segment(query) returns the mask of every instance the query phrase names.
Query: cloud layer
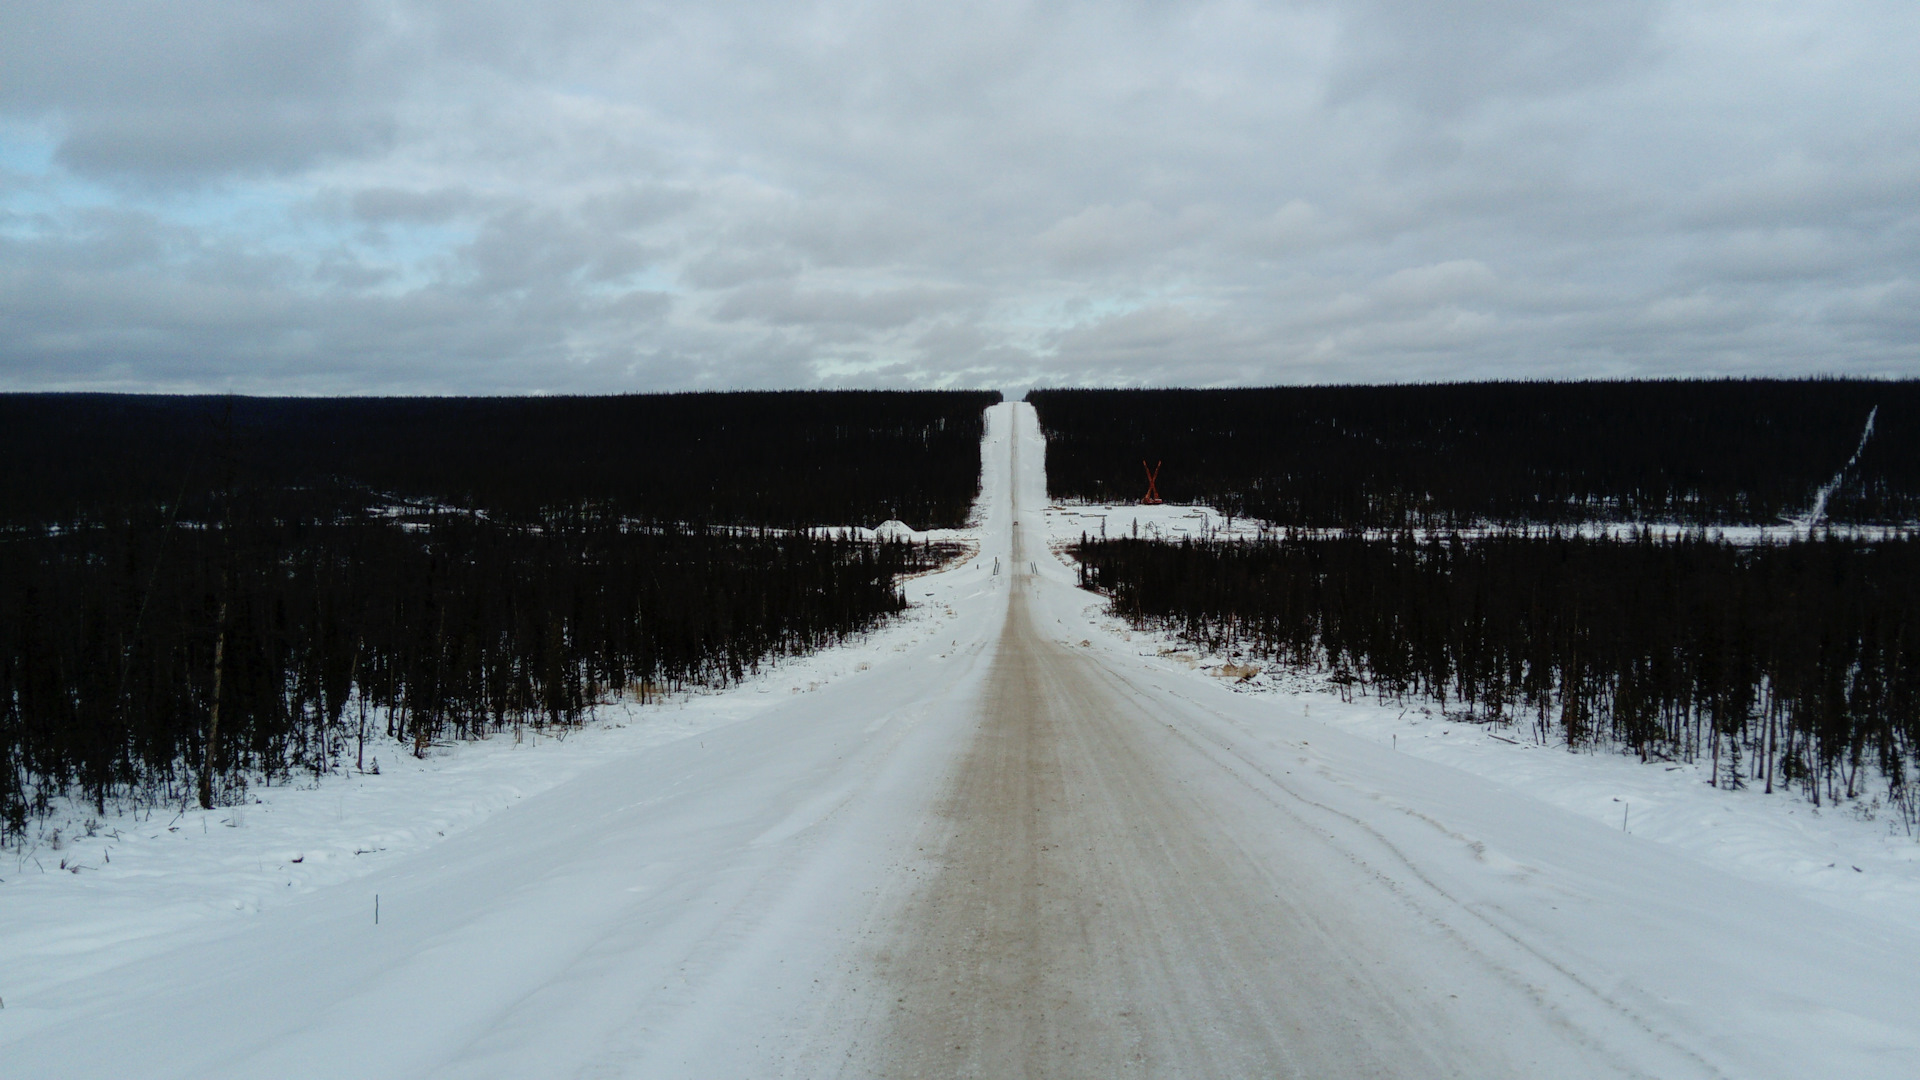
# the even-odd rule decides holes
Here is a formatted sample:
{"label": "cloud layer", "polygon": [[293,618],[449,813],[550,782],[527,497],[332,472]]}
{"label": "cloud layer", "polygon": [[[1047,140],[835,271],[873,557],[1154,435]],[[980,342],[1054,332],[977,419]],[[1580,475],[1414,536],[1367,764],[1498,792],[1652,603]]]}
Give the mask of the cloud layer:
{"label": "cloud layer", "polygon": [[1908,2],[1529,0],[914,5],[328,0],[267,5],[246,0],[25,1],[0,13],[0,389],[231,389],[254,392],[588,392],[725,387],[1123,385],[1748,374],[1920,375],[1920,9]]}

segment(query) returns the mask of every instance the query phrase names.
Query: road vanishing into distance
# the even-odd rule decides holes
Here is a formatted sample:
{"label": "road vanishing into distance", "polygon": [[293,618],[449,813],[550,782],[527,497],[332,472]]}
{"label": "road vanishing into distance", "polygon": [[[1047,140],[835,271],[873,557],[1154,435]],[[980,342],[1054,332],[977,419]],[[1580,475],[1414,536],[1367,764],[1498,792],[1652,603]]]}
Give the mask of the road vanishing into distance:
{"label": "road vanishing into distance", "polygon": [[1250,694],[1155,661],[1104,620],[1044,535],[1044,447],[1030,407],[1008,403],[989,413],[977,558],[907,585],[929,619],[884,632],[897,646],[866,669],[806,692],[781,695],[740,721],[618,757],[390,865],[119,964],[103,960],[21,1011],[11,999],[0,1016],[0,1077],[1313,1077],[1463,1078],[1900,1076],[1915,1063],[1913,943],[1894,928],[1862,925],[1484,781],[1315,724],[1301,699]]}

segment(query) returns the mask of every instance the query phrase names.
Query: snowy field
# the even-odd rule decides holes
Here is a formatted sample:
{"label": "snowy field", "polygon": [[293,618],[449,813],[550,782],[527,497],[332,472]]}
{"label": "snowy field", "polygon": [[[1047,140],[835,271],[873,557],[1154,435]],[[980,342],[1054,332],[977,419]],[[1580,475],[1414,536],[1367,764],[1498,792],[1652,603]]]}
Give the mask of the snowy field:
{"label": "snowy field", "polygon": [[[1298,927],[1356,926],[1350,951],[1378,959],[1378,999],[1404,1032],[1429,1032],[1436,1054],[1489,1049],[1471,1076],[1909,1077],[1920,1046],[1920,847],[1879,820],[1813,809],[1791,797],[1714,791],[1694,771],[1496,741],[1484,730],[1236,672],[1115,622],[1049,551],[1081,535],[1099,507],[1044,507],[1041,443],[1029,409],[1007,404],[991,413],[978,527],[954,538],[979,545],[977,558],[907,583],[914,610],[861,642],[759,673],[743,687],[641,707],[616,705],[566,739],[502,737],[413,756],[380,747],[381,774],[258,789],[245,807],[65,822],[61,835],[0,866],[0,1077],[872,1076],[900,1022],[888,1010],[901,980],[888,951],[946,859],[932,840],[955,825],[945,794],[976,738],[1015,588],[1042,632],[1150,720],[1180,801],[1221,821],[1220,857],[1282,877],[1367,883],[1292,914]],[[1226,522],[1186,507],[1124,508],[1164,537],[1221,530]],[[1175,1009],[1198,985],[1174,980],[1154,1006]],[[1015,561],[1015,523],[1046,538]],[[1396,1058],[1368,1075],[1435,1075]],[[1276,862],[1282,849],[1316,853],[1310,865]],[[1190,1071],[1165,1058],[1157,1076]]]}
{"label": "snowy field", "polygon": [[[1057,550],[1085,535],[1092,539],[1133,537],[1177,542],[1184,539],[1248,541],[1283,535],[1255,519],[1240,517],[1229,519],[1207,505],[1165,504],[1146,506],[1130,504],[1055,502],[1048,504],[1044,516],[1051,542]],[[1694,537],[1741,546],[1785,543],[1815,537],[1868,541],[1920,537],[1920,527],[1786,524],[1703,528],[1681,524],[1616,522],[1560,527],[1557,534],[1632,540],[1644,534],[1660,541]],[[1549,535],[1557,530],[1537,526],[1523,529],[1490,526],[1445,531],[1411,530],[1413,537],[1423,540],[1432,536]],[[1386,539],[1400,534],[1384,530],[1365,530],[1358,534],[1371,539]],[[1333,530],[1298,535],[1341,535]]]}

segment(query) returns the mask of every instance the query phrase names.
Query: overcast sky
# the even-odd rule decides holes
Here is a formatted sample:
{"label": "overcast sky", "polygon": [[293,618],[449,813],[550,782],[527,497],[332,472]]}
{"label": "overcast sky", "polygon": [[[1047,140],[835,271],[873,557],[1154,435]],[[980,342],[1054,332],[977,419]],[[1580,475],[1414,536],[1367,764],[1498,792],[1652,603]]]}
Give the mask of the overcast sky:
{"label": "overcast sky", "polygon": [[1910,0],[1655,3],[1650,0],[1337,0],[1285,3],[647,3],[568,0],[9,1],[0,7],[0,389],[232,390],[263,393],[562,392],[833,386],[1193,385],[1745,374],[1920,375],[1920,4]]}

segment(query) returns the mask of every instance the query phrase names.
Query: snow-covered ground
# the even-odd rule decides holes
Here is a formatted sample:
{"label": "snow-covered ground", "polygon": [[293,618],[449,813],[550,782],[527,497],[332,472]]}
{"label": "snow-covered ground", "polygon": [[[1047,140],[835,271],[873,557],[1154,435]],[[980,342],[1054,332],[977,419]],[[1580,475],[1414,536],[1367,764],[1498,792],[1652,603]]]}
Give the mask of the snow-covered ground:
{"label": "snow-covered ground", "polygon": [[[984,557],[902,583],[914,607],[858,642],[774,666],[735,688],[642,706],[618,702],[561,739],[533,732],[435,748],[421,761],[396,744],[368,745],[380,773],[253,789],[247,805],[208,812],[111,814],[97,823],[83,806],[47,824],[61,833],[0,864],[0,1077],[455,1075],[554,1076],[552,1044],[583,1019],[575,1014],[550,1031],[499,1034],[497,1010],[532,997],[559,970],[604,946],[613,924],[647,929],[625,954],[650,974],[585,1010],[604,1013],[613,999],[653,1018],[640,1026],[657,1042],[738,1036],[741,1013],[696,1000],[716,989],[693,975],[705,963],[725,970],[742,934],[769,934],[775,918],[816,968],[848,911],[899,856],[900,841],[880,842],[914,818],[887,799],[919,802],[933,765],[901,763],[950,744],[997,624],[993,602],[1012,572]],[[888,796],[863,800],[858,828],[842,829],[825,864],[809,830],[876,785]],[[875,523],[894,537],[977,545],[982,530],[906,530]],[[660,1064],[674,1052],[634,1053],[640,1075],[702,1075]],[[987,473],[982,510],[1005,502],[1004,433],[998,473]],[[490,1031],[497,1059],[519,1066],[475,1064]],[[835,858],[859,865],[857,874],[831,871]]]}
{"label": "snow-covered ground", "polygon": [[[1758,788],[1730,791],[1709,786],[1707,764],[1641,763],[1636,757],[1601,751],[1569,753],[1563,747],[1537,745],[1524,730],[1450,720],[1429,704],[1380,703],[1364,697],[1349,701],[1317,680],[1236,656],[1207,656],[1172,635],[1131,631],[1091,597],[1083,613],[1151,666],[1223,682],[1237,692],[1267,696],[1274,710],[1324,723],[1407,753],[1473,773],[1550,804],[1676,849],[1715,866],[1865,913],[1920,926],[1920,841],[1871,794],[1853,803],[1818,808],[1791,793],[1764,794]],[[1261,523],[1244,517],[1228,520],[1208,506],[1081,504],[1050,502],[1044,516],[1050,548],[1061,555],[1083,535],[1156,539],[1255,539],[1263,535]],[[1705,535],[1737,544],[1779,543],[1807,536],[1805,524],[1709,530]],[[1667,539],[1691,534],[1685,526],[1617,524],[1585,526],[1582,535],[1630,536],[1638,528]],[[1877,539],[1914,534],[1909,527],[1832,528],[1834,537]]]}
{"label": "snow-covered ground", "polygon": [[[1708,763],[1642,762],[1636,756],[1604,750],[1568,751],[1562,743],[1542,744],[1522,725],[1498,726],[1451,718],[1430,702],[1381,702],[1365,695],[1344,696],[1323,681],[1242,655],[1209,654],[1173,634],[1130,629],[1099,597],[1088,596],[1080,615],[1106,634],[1111,647],[1133,651],[1139,664],[1164,676],[1208,683],[1261,701],[1260,709],[1272,716],[1310,720],[1406,755],[1440,763],[1730,872],[1855,912],[1920,928],[1920,840],[1872,794],[1839,806],[1818,807],[1785,790],[1769,795],[1756,786],[1735,791],[1710,786]],[[1061,524],[1050,513],[1051,544],[1061,550],[1079,537],[1070,517]]]}
{"label": "snow-covered ground", "polygon": [[65,801],[52,817],[33,826],[30,843],[0,860],[0,1002],[24,1018],[35,996],[51,984],[168,948],[197,933],[227,934],[246,919],[394,866],[512,806],[616,758],[699,736],[810,693],[916,645],[945,621],[947,610],[909,582],[920,603],[885,629],[842,647],[774,664],[727,691],[686,693],[644,707],[624,700],[598,706],[588,723],[573,729],[527,727],[479,741],[436,744],[417,758],[410,743],[378,737],[368,742],[368,773],[299,778],[290,784],[252,787],[243,805],[206,810],[190,808],[95,814],[90,804]]}
{"label": "snow-covered ground", "polygon": [[1093,539],[1116,539],[1130,537],[1153,540],[1253,539],[1266,534],[1262,522],[1244,517],[1229,520],[1212,508],[1204,505],[1166,504],[1150,505],[1055,502],[1047,505],[1043,515],[1049,541],[1054,546],[1079,540],[1083,535]]}
{"label": "snow-covered ground", "polygon": [[[1005,404],[990,414],[976,559],[908,583],[916,611],[855,645],[780,666],[733,691],[628,709],[561,740],[448,747],[422,762],[381,752],[382,774],[265,791],[240,811],[117,819],[0,872],[0,1077],[862,1076],[896,1030],[888,949],[944,865],[935,838],[963,827],[946,793],[977,737],[1015,587],[1033,624],[1126,702],[1165,757],[1169,803],[1221,824],[1220,859],[1300,886],[1303,908],[1271,926],[1273,942],[1304,933],[1364,958],[1400,1025],[1453,1050],[1486,1044],[1487,1060],[1456,1075],[1908,1077],[1920,1048],[1920,923],[1911,843],[1869,823],[1754,794],[1716,792],[1683,771],[1495,742],[1482,730],[1312,692],[1247,692],[1246,685],[1116,624],[1039,543],[1015,562],[1014,523],[1060,542],[1084,526],[1043,508],[1042,444],[1030,408]],[[1170,531],[1191,508],[1160,508],[1153,523]],[[1351,887],[1319,895],[1305,884],[1323,878]],[[1355,1035],[1300,1027],[1299,1040]],[[1034,1001],[1036,1024],[1057,1010]]]}
{"label": "snow-covered ground", "polygon": [[[1261,521],[1243,516],[1229,519],[1210,506],[1182,504],[1142,505],[1061,501],[1048,504],[1044,517],[1050,539],[1056,548],[1079,540],[1082,534],[1094,539],[1132,537],[1155,540],[1253,540],[1281,535]],[[1815,537],[1869,541],[1920,537],[1920,525],[1841,525],[1803,522],[1760,526],[1727,526],[1706,528],[1674,523],[1598,522],[1552,529],[1538,526],[1523,529],[1489,526],[1442,531],[1414,530],[1410,534],[1421,540],[1433,535],[1471,537],[1491,535],[1571,535],[1631,539],[1645,535],[1661,541],[1695,537],[1742,546],[1785,543]],[[1367,530],[1360,534],[1377,540],[1400,534],[1387,530]],[[1318,535],[1335,536],[1336,531],[1321,531]]]}

